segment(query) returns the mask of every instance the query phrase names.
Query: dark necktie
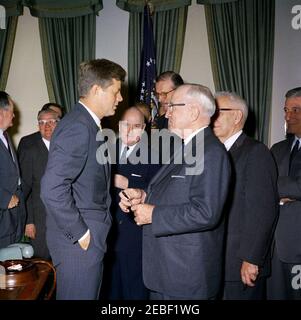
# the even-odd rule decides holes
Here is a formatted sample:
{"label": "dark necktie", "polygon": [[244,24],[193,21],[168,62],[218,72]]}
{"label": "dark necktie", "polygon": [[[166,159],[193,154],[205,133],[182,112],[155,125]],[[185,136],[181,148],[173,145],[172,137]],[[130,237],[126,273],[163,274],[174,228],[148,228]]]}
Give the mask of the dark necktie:
{"label": "dark necktie", "polygon": [[128,146],[125,146],[120,157],[119,163],[122,164],[126,164],[127,162],[127,152],[129,148]]}
{"label": "dark necktie", "polygon": [[6,140],[7,144],[7,148],[9,153],[13,160],[13,158],[11,150],[9,141],[7,132],[5,132],[7,131],[3,132],[3,135]]}
{"label": "dark necktie", "polygon": [[299,140],[296,140],[295,144],[290,154],[289,163],[289,172],[291,169],[292,162],[295,157],[297,154],[299,150],[299,144],[300,144]]}

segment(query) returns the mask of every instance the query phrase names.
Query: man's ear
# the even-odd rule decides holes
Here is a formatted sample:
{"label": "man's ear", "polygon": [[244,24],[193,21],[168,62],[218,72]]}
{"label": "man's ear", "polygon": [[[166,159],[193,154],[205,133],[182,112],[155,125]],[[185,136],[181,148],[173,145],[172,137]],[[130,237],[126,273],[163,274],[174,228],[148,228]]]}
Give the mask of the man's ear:
{"label": "man's ear", "polygon": [[200,112],[199,107],[193,104],[191,105],[189,105],[190,111],[190,115],[191,121],[194,121],[198,119]]}
{"label": "man's ear", "polygon": [[237,113],[236,111],[235,118],[235,124],[238,124],[242,121],[243,117],[243,112],[240,110],[239,109]]}
{"label": "man's ear", "polygon": [[103,90],[101,86],[95,84],[91,87],[90,92],[90,94],[93,96],[98,95],[103,92]]}

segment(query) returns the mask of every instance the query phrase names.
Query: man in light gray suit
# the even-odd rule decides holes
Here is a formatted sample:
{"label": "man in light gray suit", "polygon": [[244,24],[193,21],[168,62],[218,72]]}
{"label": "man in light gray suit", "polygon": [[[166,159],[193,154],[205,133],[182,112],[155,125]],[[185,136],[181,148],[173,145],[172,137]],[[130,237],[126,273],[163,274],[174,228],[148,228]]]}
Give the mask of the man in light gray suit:
{"label": "man in light gray suit", "polygon": [[71,112],[61,120],[52,136],[47,166],[46,170],[41,182],[41,197],[46,209],[47,215],[46,224],[47,228],[46,237],[49,250],[57,272],[57,299],[97,299],[102,281],[102,267],[103,257],[106,250],[106,237],[111,224],[111,218],[109,210],[111,200],[109,195],[110,179],[110,165],[104,161],[100,165],[96,158],[96,152],[101,143],[96,137],[103,117],[114,115],[118,103],[123,100],[120,91],[125,75],[124,69],[115,63],[105,59],[99,59],[87,62],[83,62],[80,66],[78,87],[80,99]]}
{"label": "man in light gray suit", "polygon": [[[143,225],[143,277],[146,287],[151,290],[151,299],[167,300],[176,299],[215,299],[221,284],[223,257],[223,248],[224,226],[222,214],[223,205],[226,199],[230,173],[230,165],[227,153],[224,147],[214,135],[209,127],[210,119],[215,111],[215,104],[213,96],[208,88],[200,85],[186,84],[176,89],[172,97],[167,114],[169,121],[169,130],[181,137],[184,143],[184,163],[179,164],[175,161],[162,167],[151,181],[146,192],[138,189],[127,189],[120,194],[121,198],[120,206],[123,211],[129,212],[129,207],[134,212],[136,224]],[[194,154],[194,162],[191,161]]]}

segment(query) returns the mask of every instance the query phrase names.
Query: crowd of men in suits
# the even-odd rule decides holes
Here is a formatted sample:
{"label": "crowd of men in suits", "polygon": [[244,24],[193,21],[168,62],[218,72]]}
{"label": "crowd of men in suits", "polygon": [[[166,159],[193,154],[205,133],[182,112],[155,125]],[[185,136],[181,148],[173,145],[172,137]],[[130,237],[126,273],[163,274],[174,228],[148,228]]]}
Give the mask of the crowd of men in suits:
{"label": "crowd of men in suits", "polygon": [[[64,118],[61,107],[54,103],[45,104],[37,115],[39,131],[21,139],[16,154],[6,130],[13,125],[14,107],[12,98],[5,92],[0,93],[0,248],[19,241],[24,234],[30,238],[36,256],[52,260],[57,272],[57,299],[112,299],[194,300],[199,299],[247,300],[262,299],[301,299],[297,266],[301,265],[300,242],[300,191],[301,155],[298,151],[301,137],[301,88],[290,89],[286,95],[284,111],[288,138],[274,145],[270,151],[265,145],[246,135],[243,130],[248,114],[247,104],[239,95],[229,92],[217,92],[214,97],[207,87],[195,84],[185,84],[179,75],[171,71],[164,72],[157,78],[156,92],[160,107],[155,123],[159,129],[167,129],[174,142],[168,163],[153,164],[151,155],[165,152],[162,148],[155,150],[149,145],[145,146],[146,125],[150,119],[141,104],[127,109],[119,122],[119,138],[116,143],[117,163],[111,166],[109,154],[96,154],[100,147],[109,145],[101,128],[101,119],[114,115],[118,104],[122,101],[120,90],[125,77],[125,70],[114,62],[104,59],[97,59],[80,64],[78,88],[80,100]],[[143,150],[148,150],[147,164],[136,164],[131,160]]]}

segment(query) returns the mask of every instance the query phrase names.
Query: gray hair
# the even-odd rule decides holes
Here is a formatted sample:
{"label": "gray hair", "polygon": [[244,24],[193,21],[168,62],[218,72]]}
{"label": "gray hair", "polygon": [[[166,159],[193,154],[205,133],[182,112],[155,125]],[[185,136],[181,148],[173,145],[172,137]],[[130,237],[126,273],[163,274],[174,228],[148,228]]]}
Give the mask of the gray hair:
{"label": "gray hair", "polygon": [[59,118],[59,114],[58,113],[51,109],[47,109],[45,110],[40,110],[38,113],[37,119],[39,120],[42,118],[40,117],[46,114],[50,114],[53,115],[54,119],[58,119]]}
{"label": "gray hair", "polygon": [[[214,98],[209,88],[205,86],[197,84],[187,84],[189,87],[187,91],[187,94],[191,97],[196,99],[202,107],[205,112],[210,118],[214,115],[216,107]],[[187,85],[182,85],[185,86]]]}
{"label": "gray hair", "polygon": [[216,99],[220,97],[227,97],[232,102],[242,111],[243,115],[243,123],[245,123],[248,116],[248,107],[246,101],[237,94],[235,92],[221,91],[215,93],[215,97]]}
{"label": "gray hair", "polygon": [[291,89],[286,93],[285,98],[287,99],[297,97],[301,97],[301,87],[298,87]]}

